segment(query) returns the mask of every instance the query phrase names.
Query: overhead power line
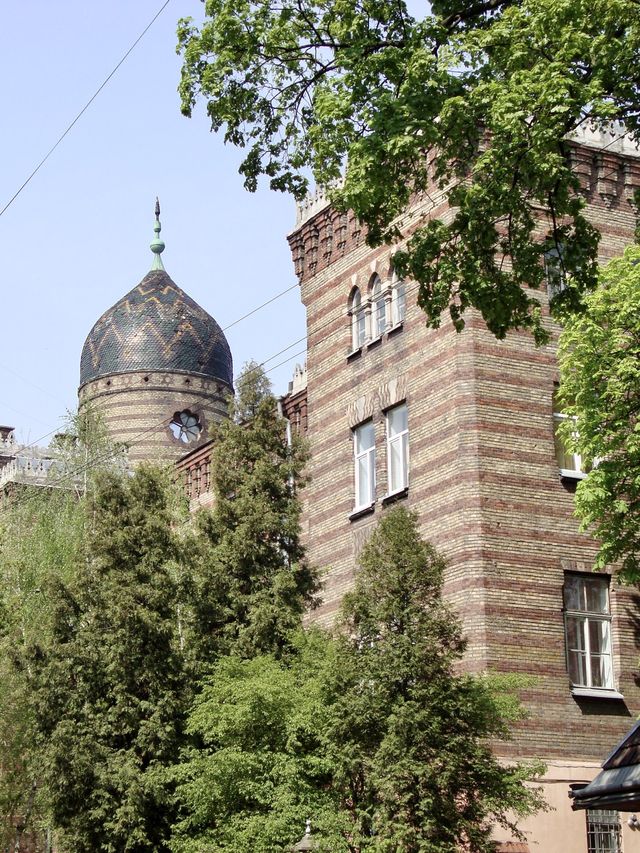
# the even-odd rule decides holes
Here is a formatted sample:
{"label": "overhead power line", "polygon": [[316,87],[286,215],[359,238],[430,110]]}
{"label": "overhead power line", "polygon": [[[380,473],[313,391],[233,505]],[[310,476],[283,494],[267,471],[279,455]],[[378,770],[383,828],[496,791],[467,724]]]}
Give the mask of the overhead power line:
{"label": "overhead power line", "polygon": [[118,62],[112,70],[53,145],[17,190],[0,211],[1,217],[31,181],[82,116],[126,60],[154,23],[167,6],[172,0],[166,0]]}

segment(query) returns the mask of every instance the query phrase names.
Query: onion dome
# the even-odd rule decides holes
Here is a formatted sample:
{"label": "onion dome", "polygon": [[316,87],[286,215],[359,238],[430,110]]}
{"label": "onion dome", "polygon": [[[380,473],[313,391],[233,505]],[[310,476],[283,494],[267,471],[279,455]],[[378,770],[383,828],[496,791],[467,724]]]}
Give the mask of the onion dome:
{"label": "onion dome", "polygon": [[181,372],[215,379],[232,387],[233,373],[232,358],[228,342],[218,323],[180,288],[173,281],[164,269],[161,258],[164,244],[160,238],[159,205],[156,201],[155,238],[151,245],[154,256],[153,267],[140,283],[100,317],[89,334],[82,350],[80,374],[80,386],[104,376],[121,373],[145,371]]}

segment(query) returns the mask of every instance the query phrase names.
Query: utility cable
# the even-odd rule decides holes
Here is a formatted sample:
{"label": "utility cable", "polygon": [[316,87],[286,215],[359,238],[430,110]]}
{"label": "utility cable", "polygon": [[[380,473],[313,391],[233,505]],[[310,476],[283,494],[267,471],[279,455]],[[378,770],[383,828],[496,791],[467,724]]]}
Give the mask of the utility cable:
{"label": "utility cable", "polygon": [[14,194],[0,211],[0,218],[35,176],[79,120],[122,65],[171,1],[166,0],[163,4],[98,88],[76,116]]}

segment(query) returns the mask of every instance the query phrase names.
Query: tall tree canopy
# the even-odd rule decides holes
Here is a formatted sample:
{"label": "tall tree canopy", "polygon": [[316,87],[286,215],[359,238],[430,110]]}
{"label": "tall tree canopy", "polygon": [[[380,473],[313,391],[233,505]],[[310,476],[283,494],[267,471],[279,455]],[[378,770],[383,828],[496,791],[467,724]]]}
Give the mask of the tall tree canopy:
{"label": "tall tree canopy", "polygon": [[599,287],[586,298],[585,314],[568,319],[560,340],[561,385],[560,392],[564,413],[572,417],[563,424],[565,443],[581,456],[583,468],[591,473],[579,483],[576,494],[576,513],[601,543],[596,566],[600,568],[619,562],[621,580],[637,583],[640,579],[640,250],[635,246],[627,249],[623,257],[610,262],[601,272]]}
{"label": "tall tree canopy", "polygon": [[225,139],[247,151],[240,170],[250,191],[264,174],[273,188],[304,196],[310,171],[319,185],[335,187],[330,194],[336,207],[353,210],[367,228],[367,240],[373,245],[406,237],[399,217],[413,198],[439,182],[456,211],[450,222],[433,219],[413,232],[404,251],[395,254],[396,269],[419,282],[419,302],[433,326],[447,309],[459,329],[467,307],[478,308],[492,332],[502,338],[510,328],[530,328],[538,341],[545,340],[535,292],[543,277],[542,257],[547,249],[562,247],[561,260],[570,284],[555,300],[559,307],[578,308],[580,293],[595,286],[597,234],[586,219],[569,158],[568,134],[581,127],[624,120],[628,134],[640,141],[640,4],[635,0],[433,0],[430,13],[417,19],[403,0],[206,0],[206,19],[200,27],[185,19],[179,25],[179,49],[184,57],[180,89],[183,113],[189,115],[198,99],[204,99],[213,130],[224,129]]}
{"label": "tall tree canopy", "polygon": [[477,853],[494,850],[493,829],[497,823],[517,834],[517,818],[531,813],[541,806],[541,798],[524,783],[542,768],[524,763],[503,766],[492,752],[487,739],[509,737],[509,727],[522,714],[508,678],[460,676],[455,670],[466,647],[458,620],[442,598],[444,560],[418,533],[416,516],[399,507],[385,514],[362,552],[354,590],[344,598],[343,623],[330,690],[335,702],[328,733],[335,763],[335,785],[340,793],[341,808],[349,815],[348,853],[413,853],[417,851],[451,853],[462,849]]}

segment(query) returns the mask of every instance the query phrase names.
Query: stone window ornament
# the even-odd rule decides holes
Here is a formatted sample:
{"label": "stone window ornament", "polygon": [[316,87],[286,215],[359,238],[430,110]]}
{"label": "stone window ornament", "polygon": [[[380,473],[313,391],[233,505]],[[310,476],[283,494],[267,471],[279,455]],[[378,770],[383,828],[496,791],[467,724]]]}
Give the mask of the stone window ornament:
{"label": "stone window ornament", "polygon": [[169,429],[175,439],[185,444],[188,444],[198,439],[202,431],[202,426],[197,415],[188,410],[175,413],[169,425]]}

